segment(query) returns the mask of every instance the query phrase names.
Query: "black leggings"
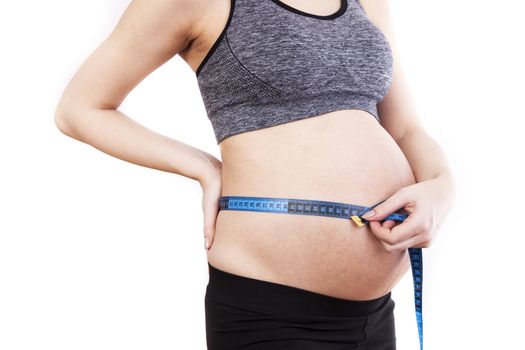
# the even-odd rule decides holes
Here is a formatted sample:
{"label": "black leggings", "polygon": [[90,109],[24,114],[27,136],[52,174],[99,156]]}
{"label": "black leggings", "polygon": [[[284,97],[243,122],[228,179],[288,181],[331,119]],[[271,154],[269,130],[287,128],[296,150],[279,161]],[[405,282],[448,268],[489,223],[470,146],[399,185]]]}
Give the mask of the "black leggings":
{"label": "black leggings", "polygon": [[396,350],[394,310],[395,304],[391,297],[391,292],[377,299],[363,301],[342,299],[290,286],[233,274],[216,268],[209,264],[209,279],[205,296],[205,317],[207,350],[277,350],[281,349],[294,350]]}

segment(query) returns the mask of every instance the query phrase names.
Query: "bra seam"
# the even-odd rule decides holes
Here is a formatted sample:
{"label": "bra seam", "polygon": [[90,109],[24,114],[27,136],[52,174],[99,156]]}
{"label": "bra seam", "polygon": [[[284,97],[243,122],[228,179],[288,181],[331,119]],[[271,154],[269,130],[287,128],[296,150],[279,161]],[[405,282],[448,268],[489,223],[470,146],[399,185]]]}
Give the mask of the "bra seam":
{"label": "bra seam", "polygon": [[280,93],[284,94],[288,94],[288,92],[282,90],[270,84],[263,80],[247,68],[240,60],[235,54],[230,44],[229,38],[226,32],[225,39],[226,43],[228,47],[228,49],[237,62],[240,64],[243,69],[255,78],[266,86]]}

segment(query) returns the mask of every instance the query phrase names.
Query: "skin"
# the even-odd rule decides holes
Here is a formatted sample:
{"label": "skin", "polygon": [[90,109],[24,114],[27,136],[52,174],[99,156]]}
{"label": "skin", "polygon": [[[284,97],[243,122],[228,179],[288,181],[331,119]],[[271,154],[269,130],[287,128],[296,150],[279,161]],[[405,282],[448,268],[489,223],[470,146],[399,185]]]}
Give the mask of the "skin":
{"label": "skin", "polygon": [[[230,0],[133,0],[125,11],[114,30],[84,62],[68,84],[56,110],[55,124],[63,133],[118,158],[136,164],[184,176],[199,181],[203,191],[204,236],[208,238],[207,258],[209,263],[231,273],[293,286],[339,298],[363,300],[380,297],[392,289],[409,267],[407,247],[429,247],[452,206],[455,191],[453,178],[443,151],[423,127],[412,101],[396,46],[387,0],[361,0],[369,19],[387,36],[394,55],[394,74],[391,89],[378,107],[381,125],[363,110],[338,110],[326,114],[232,136],[219,143],[222,162],[200,149],[149,130],[117,109],[130,91],[151,72],[178,53],[194,72],[227,22]],[[220,195],[243,195],[306,198],[369,205],[387,199],[375,208],[376,213],[369,225],[359,228],[346,220],[322,217],[217,210]],[[324,15],[336,12],[340,0],[330,2],[289,0],[283,2],[302,11]],[[402,207],[412,214],[402,223],[380,220]]]}

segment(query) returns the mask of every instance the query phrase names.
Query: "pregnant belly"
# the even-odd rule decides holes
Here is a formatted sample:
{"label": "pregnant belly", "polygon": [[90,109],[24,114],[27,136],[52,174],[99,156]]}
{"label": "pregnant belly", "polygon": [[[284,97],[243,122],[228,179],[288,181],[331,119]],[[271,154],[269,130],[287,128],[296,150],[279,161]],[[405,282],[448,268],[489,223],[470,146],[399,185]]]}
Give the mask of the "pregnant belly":
{"label": "pregnant belly", "polygon": [[[386,198],[402,187],[416,182],[409,163],[397,144],[373,116],[362,110],[340,110],[321,115],[232,136],[220,143],[222,158],[222,195],[281,197],[331,201],[370,206]],[[344,299],[365,300],[379,297],[390,291],[409,268],[408,252],[387,253],[368,225],[358,228],[351,220],[316,216],[223,210],[218,214],[213,245],[207,253],[208,262],[219,269],[239,275],[292,286]]]}

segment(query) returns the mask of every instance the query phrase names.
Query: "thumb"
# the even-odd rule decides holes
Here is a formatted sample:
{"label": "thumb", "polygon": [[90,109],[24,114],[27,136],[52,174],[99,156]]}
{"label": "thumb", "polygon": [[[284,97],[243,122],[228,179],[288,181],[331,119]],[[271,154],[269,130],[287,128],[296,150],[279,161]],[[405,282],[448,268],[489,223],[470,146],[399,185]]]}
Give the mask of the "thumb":
{"label": "thumb", "polygon": [[362,219],[363,218],[369,221],[371,220],[375,220],[379,221],[387,217],[387,216],[401,208],[403,208],[407,202],[406,193],[400,189],[392,195],[385,200],[373,207],[373,209],[369,210],[362,215]]}

